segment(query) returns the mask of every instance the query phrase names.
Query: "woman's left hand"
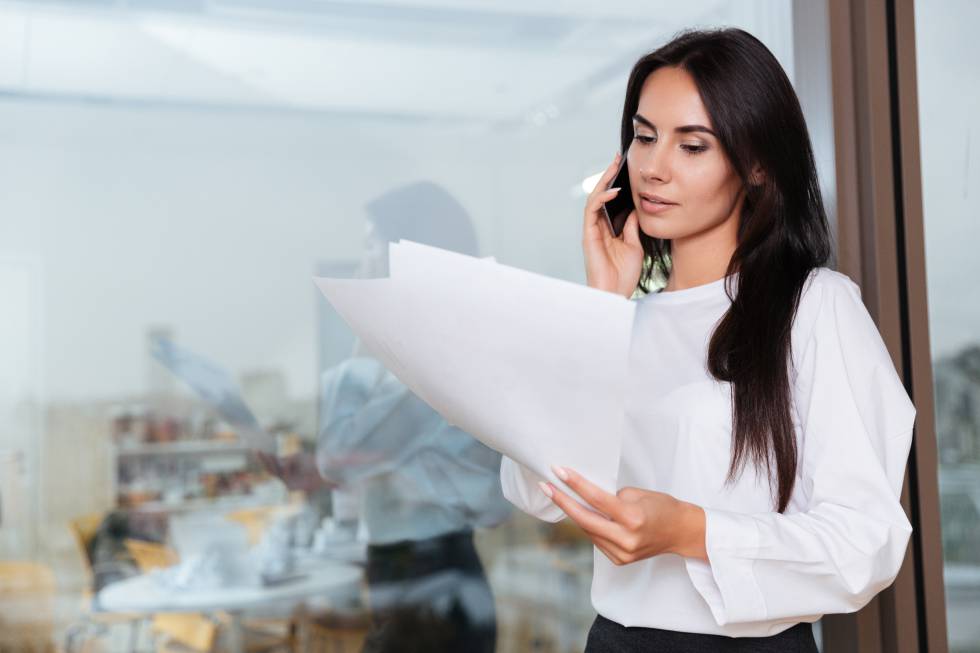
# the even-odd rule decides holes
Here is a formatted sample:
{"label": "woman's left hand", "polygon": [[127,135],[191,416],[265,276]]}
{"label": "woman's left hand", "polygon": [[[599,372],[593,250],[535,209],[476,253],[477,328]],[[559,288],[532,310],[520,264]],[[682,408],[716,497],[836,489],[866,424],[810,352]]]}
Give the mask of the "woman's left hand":
{"label": "woman's left hand", "polygon": [[674,553],[707,561],[705,549],[705,513],[699,506],[679,500],[669,494],[631,487],[622,488],[614,495],[604,490],[569,468],[553,467],[554,473],[595,510],[590,510],[550,483],[542,483],[541,489],[588,535],[595,545],[616,565],[623,565],[666,553]]}

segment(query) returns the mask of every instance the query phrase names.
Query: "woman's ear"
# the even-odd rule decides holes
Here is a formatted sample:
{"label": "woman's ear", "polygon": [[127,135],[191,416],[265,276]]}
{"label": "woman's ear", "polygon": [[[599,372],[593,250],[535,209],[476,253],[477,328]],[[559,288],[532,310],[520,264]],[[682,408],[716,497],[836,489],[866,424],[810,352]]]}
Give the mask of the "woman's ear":
{"label": "woman's ear", "polygon": [[756,164],[750,174],[749,181],[750,185],[757,186],[761,185],[765,179],[765,173],[760,165]]}

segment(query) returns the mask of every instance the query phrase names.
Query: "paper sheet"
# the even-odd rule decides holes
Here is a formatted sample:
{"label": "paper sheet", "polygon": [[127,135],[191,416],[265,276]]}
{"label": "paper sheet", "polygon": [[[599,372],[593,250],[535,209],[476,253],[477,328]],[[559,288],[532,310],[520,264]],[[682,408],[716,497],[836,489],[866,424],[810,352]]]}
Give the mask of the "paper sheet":
{"label": "paper sheet", "polygon": [[552,464],[569,466],[608,491],[615,493],[623,427],[630,339],[635,305],[625,297],[478,258],[404,240],[389,246],[390,278],[363,280],[314,278],[316,285],[365,344],[395,376],[450,423],[567,490],[550,470]]}

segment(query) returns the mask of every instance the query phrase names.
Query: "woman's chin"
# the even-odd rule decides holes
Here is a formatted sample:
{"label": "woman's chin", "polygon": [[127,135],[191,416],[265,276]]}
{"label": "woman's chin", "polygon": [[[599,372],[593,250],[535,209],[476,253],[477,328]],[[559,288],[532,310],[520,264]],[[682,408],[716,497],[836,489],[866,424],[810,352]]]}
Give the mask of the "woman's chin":
{"label": "woman's chin", "polygon": [[670,226],[671,222],[668,218],[661,216],[638,213],[639,228],[642,233],[651,238],[662,239],[668,239],[672,238]]}

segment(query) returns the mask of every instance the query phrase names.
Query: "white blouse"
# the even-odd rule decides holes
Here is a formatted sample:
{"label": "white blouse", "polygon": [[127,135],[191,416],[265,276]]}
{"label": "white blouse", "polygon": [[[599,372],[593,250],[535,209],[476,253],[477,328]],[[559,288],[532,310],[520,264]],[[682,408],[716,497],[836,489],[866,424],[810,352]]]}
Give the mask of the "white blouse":
{"label": "white blouse", "polygon": [[374,357],[362,356],[345,360],[324,372],[321,379],[320,428],[317,446],[317,467],[322,475],[360,494],[362,522],[370,544],[383,544],[405,540],[420,540],[465,529],[496,526],[510,516],[511,507],[501,494],[498,477],[502,456],[460,429],[451,425],[403,384]]}
{"label": "white blouse", "polygon": [[[810,273],[792,327],[791,382],[798,465],[795,487],[785,513],[775,513],[764,468],[757,479],[750,460],[735,485],[724,487],[732,443],[730,384],[716,381],[705,368],[710,333],[730,305],[722,279],[689,289],[649,294],[638,299],[631,346],[631,392],[627,402],[618,487],[631,486],[659,491],[701,506],[706,512],[706,549],[710,562],[669,553],[617,567],[596,547],[591,597],[594,610],[619,624],[742,637],[774,635],[801,621],[814,622],[827,613],[855,612],[895,580],[913,529],[899,501],[916,412],[873,321],[861,300],[860,289],[848,276],[822,266]],[[500,470],[504,496],[525,512],[553,523],[566,515],[539,490],[540,476],[504,456]]]}

